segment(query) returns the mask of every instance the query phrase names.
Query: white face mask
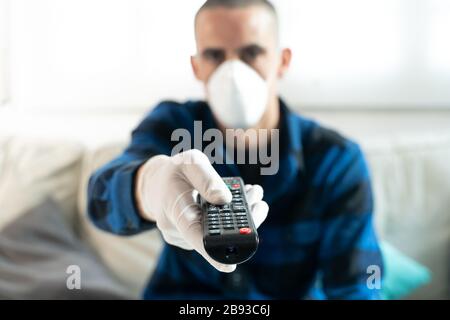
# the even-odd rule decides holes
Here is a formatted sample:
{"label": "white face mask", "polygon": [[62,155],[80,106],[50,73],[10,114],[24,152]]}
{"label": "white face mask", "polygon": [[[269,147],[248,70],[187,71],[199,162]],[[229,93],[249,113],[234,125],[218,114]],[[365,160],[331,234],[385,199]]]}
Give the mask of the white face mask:
{"label": "white face mask", "polygon": [[247,129],[255,126],[261,119],[266,110],[268,102],[268,84],[254,69],[239,60],[233,60],[222,63],[209,79],[207,86],[209,104],[216,118],[224,125],[228,128],[239,129]]}

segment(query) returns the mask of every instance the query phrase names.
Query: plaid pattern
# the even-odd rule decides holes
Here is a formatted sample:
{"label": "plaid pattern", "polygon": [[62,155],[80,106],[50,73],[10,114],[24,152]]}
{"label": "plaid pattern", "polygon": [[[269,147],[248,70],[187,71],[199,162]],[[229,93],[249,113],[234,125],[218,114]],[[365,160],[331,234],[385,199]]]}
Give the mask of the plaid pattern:
{"label": "plaid pattern", "polygon": [[[381,254],[372,223],[373,203],[370,178],[364,156],[357,145],[336,133],[289,111],[281,99],[280,147],[279,171],[276,175],[259,177],[265,192],[264,200],[271,206],[268,217],[259,230],[260,244],[258,251],[250,261],[238,266],[237,271],[229,275],[218,272],[194,251],[187,251],[166,244],[156,269],[143,294],[146,299],[297,299],[308,298],[318,282],[325,297],[331,299],[379,299],[379,290],[369,289],[366,283],[368,278],[367,269],[370,265],[382,266]],[[120,235],[132,235],[154,228],[154,224],[140,219],[133,194],[134,177],[137,170],[147,159],[158,154],[169,155],[176,142],[171,141],[172,132],[179,128],[189,129],[193,137],[194,121],[202,121],[203,130],[217,127],[207,103],[191,101],[183,104],[168,101],[162,103],[153,110],[133,132],[131,143],[121,155],[95,172],[89,181],[88,200],[88,213],[94,224],[101,229]],[[239,167],[234,164],[213,165],[221,176],[240,176]]]}

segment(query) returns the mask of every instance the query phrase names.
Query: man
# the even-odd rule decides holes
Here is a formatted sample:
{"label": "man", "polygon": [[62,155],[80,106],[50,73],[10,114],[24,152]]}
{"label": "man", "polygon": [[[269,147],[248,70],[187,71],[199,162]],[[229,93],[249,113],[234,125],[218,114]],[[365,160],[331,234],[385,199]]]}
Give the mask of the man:
{"label": "man", "polygon": [[[278,17],[273,6],[267,0],[208,0],[198,12],[195,23],[197,54],[191,60],[195,77],[204,84],[207,102],[191,101],[183,104],[163,102],[147,116],[133,133],[131,144],[119,157],[96,172],[90,179],[88,211],[94,223],[101,229],[121,235],[132,235],[157,227],[166,243],[155,272],[144,293],[146,299],[292,299],[309,298],[312,289],[319,283],[324,296],[333,299],[378,299],[378,291],[368,285],[368,266],[383,266],[372,222],[373,202],[369,175],[362,153],[356,144],[313,122],[294,114],[278,96],[277,83],[287,70],[291,59],[291,50],[278,48]],[[207,255],[202,241],[201,212],[193,197],[193,190],[197,191],[209,202],[219,205],[231,202],[231,195],[221,177],[242,176],[245,182],[251,213],[258,229],[261,244],[251,260],[238,266],[220,264]],[[279,149],[278,170],[271,175],[261,175],[262,163],[213,163],[198,149],[171,155],[176,145],[172,133],[181,128],[195,135],[195,121],[201,121],[203,130],[218,129],[222,132],[232,129],[244,129],[241,139],[251,131],[278,130],[280,143],[272,135],[270,140],[258,139],[257,145],[277,145]],[[255,144],[248,141],[244,147],[247,156],[252,152]]]}

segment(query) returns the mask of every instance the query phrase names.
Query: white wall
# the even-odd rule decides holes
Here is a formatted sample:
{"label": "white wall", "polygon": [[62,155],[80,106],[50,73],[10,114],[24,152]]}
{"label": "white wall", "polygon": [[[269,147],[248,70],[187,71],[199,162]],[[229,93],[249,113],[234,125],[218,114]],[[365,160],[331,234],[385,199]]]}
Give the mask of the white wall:
{"label": "white wall", "polygon": [[189,57],[192,50],[192,43],[189,32],[192,28],[192,15],[201,1],[170,1],[158,2],[142,0],[14,0],[12,6],[12,93],[14,104],[24,108],[102,109],[107,110],[122,108],[126,110],[147,108],[159,98],[175,96],[182,99],[199,91],[189,70]]}
{"label": "white wall", "polygon": [[291,45],[296,53],[292,72],[287,80],[284,92],[290,95],[294,92],[299,92],[293,99],[300,105],[316,107],[359,107],[390,108],[394,107],[417,108],[450,107],[450,0],[342,0],[286,1],[280,0],[280,11],[284,26],[285,43]]}
{"label": "white wall", "polygon": [[0,106],[5,103],[8,97],[8,68],[9,62],[8,45],[8,36],[9,32],[8,25],[9,25],[8,14],[9,9],[7,0],[0,0]]}
{"label": "white wall", "polygon": [[[13,0],[11,4],[11,84],[12,102],[15,107],[30,110],[83,110],[88,112],[135,111],[140,112],[165,98],[180,99],[202,96],[201,86],[195,82],[190,70],[189,57],[194,51],[192,16],[204,0],[167,0],[163,1],[133,0]],[[298,109],[311,108],[372,107],[376,108],[407,107],[427,108],[450,107],[450,42],[448,38],[450,27],[450,0],[273,0],[280,10],[283,43],[292,47],[295,53],[292,69],[283,85],[282,92]]]}

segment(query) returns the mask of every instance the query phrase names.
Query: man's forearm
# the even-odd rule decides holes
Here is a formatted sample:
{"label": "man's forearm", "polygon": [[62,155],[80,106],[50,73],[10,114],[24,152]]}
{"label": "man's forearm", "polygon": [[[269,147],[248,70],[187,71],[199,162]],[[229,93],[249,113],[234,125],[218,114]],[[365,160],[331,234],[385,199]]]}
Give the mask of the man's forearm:
{"label": "man's forearm", "polygon": [[127,154],[123,154],[93,173],[89,180],[88,191],[88,214],[93,223],[99,228],[105,231],[120,235],[134,235],[150,229],[155,226],[153,222],[143,218],[140,214],[138,207],[138,200],[135,195],[135,186],[136,176],[139,166],[143,163],[139,159],[130,161],[131,157]]}

